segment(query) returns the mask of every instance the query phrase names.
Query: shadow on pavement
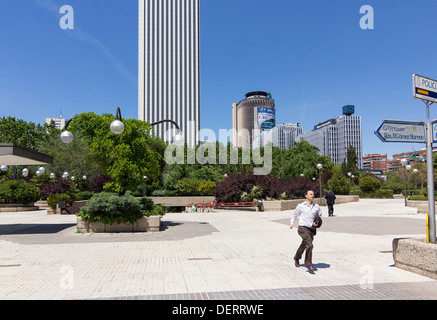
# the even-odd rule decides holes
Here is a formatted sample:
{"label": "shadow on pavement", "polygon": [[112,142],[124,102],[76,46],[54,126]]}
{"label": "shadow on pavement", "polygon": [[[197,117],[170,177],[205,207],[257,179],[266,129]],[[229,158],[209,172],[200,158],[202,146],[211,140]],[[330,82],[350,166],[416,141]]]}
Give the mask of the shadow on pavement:
{"label": "shadow on pavement", "polygon": [[75,224],[9,224],[5,225],[0,225],[0,235],[21,235],[42,234],[53,234],[58,233],[66,229],[77,225]]}

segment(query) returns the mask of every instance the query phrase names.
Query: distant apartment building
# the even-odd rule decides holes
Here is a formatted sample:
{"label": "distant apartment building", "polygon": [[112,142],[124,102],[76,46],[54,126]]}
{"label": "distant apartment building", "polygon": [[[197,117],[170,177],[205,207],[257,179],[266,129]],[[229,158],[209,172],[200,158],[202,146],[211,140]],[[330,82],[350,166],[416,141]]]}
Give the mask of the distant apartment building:
{"label": "distant apartment building", "polygon": [[378,170],[376,171],[381,171],[385,174],[388,170],[388,167],[387,154],[366,154],[364,155],[363,156],[363,169],[369,171]]}
{"label": "distant apartment building", "polygon": [[[425,148],[418,151],[404,152],[405,153],[395,154],[391,157],[387,157],[387,155],[375,154],[363,155],[363,169],[368,170],[382,170],[384,173],[389,172],[396,172],[400,171],[402,167],[401,160],[403,159],[407,159],[409,164],[412,165],[415,163],[426,163],[426,150]],[[437,152],[437,148],[434,148],[433,153]]]}
{"label": "distant apartment building", "polygon": [[361,116],[344,115],[336,118],[328,120],[315,126],[313,130],[306,132],[299,136],[297,140],[301,141],[305,140],[312,145],[317,147],[320,151],[319,154],[331,157],[334,163],[341,164],[346,160],[347,152],[347,147],[352,146],[355,148],[357,156],[357,165],[359,169],[363,169],[362,144],[362,135]]}
{"label": "distant apartment building", "polygon": [[[418,151],[407,152],[393,155],[393,159],[395,159],[400,160],[404,158],[407,159],[409,164],[411,165],[417,162],[426,162],[427,152],[426,153],[426,148],[425,148]],[[435,149],[434,152],[436,151]]]}
{"label": "distant apartment building", "polygon": [[47,124],[51,124],[49,123],[53,120],[56,128],[62,130],[65,126],[68,120],[63,118],[62,119],[62,115],[58,118],[47,118],[45,119]]}

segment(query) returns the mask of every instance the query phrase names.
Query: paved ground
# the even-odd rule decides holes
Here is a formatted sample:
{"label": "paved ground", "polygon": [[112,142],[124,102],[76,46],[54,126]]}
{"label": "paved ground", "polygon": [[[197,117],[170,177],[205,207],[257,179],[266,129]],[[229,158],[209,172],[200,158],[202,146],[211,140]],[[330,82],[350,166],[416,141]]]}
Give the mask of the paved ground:
{"label": "paved ground", "polygon": [[316,273],[310,273],[302,266],[296,269],[292,258],[301,241],[296,229],[290,230],[288,224],[293,211],[269,212],[218,211],[212,213],[171,213],[163,217],[163,231],[159,233],[133,234],[81,234],[76,232],[76,217],[67,215],[47,215],[45,210],[26,213],[0,213],[0,299],[128,299],[213,300],[347,299],[437,299],[437,281],[394,267],[392,252],[392,239],[400,237],[426,237],[425,215],[417,213],[415,208],[404,207],[404,200],[361,200],[360,202],[335,206],[335,217],[327,217],[327,209],[323,207],[324,223],[316,236],[313,257]]}

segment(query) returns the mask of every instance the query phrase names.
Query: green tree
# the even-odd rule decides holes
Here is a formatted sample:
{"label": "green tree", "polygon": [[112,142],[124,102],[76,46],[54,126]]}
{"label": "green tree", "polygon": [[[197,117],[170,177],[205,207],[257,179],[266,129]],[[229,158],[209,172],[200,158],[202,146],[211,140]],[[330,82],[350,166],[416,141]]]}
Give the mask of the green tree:
{"label": "green tree", "polygon": [[[316,178],[322,173],[333,168],[334,164],[329,156],[322,156],[318,154],[319,150],[317,147],[313,146],[306,141],[302,141],[301,143],[296,143],[294,148],[284,151],[276,152],[272,153],[276,156],[279,156],[279,159],[274,159],[274,171],[280,179],[291,179],[299,176],[302,174],[308,178]],[[316,168],[319,163],[323,165],[321,172]]]}
{"label": "green tree", "polygon": [[13,143],[23,147],[39,151],[41,143],[54,127],[54,123],[41,125],[14,118],[16,117],[2,117],[0,120],[0,143]]}
{"label": "green tree", "polygon": [[70,144],[66,144],[61,141],[60,136],[61,130],[55,129],[49,135],[48,134],[41,144],[40,151],[54,157],[53,158],[53,166],[46,166],[46,172],[54,172],[59,175],[66,171],[70,172],[70,176],[74,176],[80,178],[85,174],[90,182],[93,178],[102,174],[99,164],[95,162],[89,151],[89,141],[85,140],[81,134],[77,132],[74,139]]}
{"label": "green tree", "polygon": [[333,169],[333,174],[331,178],[328,182],[328,188],[334,192],[336,194],[341,195],[345,195],[349,194],[350,188],[349,180],[343,175],[339,166],[335,166]]}
{"label": "green tree", "polygon": [[358,159],[356,151],[356,148],[351,145],[349,145],[346,152],[346,158],[342,164],[342,166],[341,166],[343,174],[347,177],[349,172],[353,175],[357,178],[358,178],[360,172],[357,165],[358,163]]}
{"label": "green tree", "polygon": [[156,145],[151,142],[151,138],[149,132],[151,128],[150,124],[134,119],[124,119],[125,130],[122,134],[118,135],[113,134],[109,129],[111,122],[114,121],[114,116],[110,114],[104,114],[100,116],[92,112],[77,115],[72,119],[69,129],[73,134],[80,133],[84,141],[88,142],[89,148],[89,153],[94,161],[100,166],[102,172],[109,175],[113,180],[113,182],[107,183],[104,187],[106,191],[122,194],[129,190],[132,191],[139,191],[144,184],[144,176],[147,176],[147,182],[158,185],[159,181],[162,156],[158,153]]}

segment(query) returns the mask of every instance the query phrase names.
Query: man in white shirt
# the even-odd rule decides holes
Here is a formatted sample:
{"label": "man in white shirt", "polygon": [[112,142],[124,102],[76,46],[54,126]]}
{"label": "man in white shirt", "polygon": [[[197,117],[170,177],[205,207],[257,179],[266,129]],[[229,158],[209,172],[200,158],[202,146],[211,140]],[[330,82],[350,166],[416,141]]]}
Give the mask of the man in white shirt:
{"label": "man in white shirt", "polygon": [[290,221],[290,229],[292,229],[296,218],[299,218],[299,222],[298,233],[302,238],[302,242],[296,253],[294,259],[296,267],[300,267],[299,262],[305,250],[305,264],[310,272],[314,272],[314,269],[312,265],[312,260],[313,240],[316,233],[316,224],[314,224],[316,217],[322,217],[322,212],[320,207],[314,201],[314,191],[308,190],[305,196],[306,200],[303,204],[298,205],[293,214]]}

